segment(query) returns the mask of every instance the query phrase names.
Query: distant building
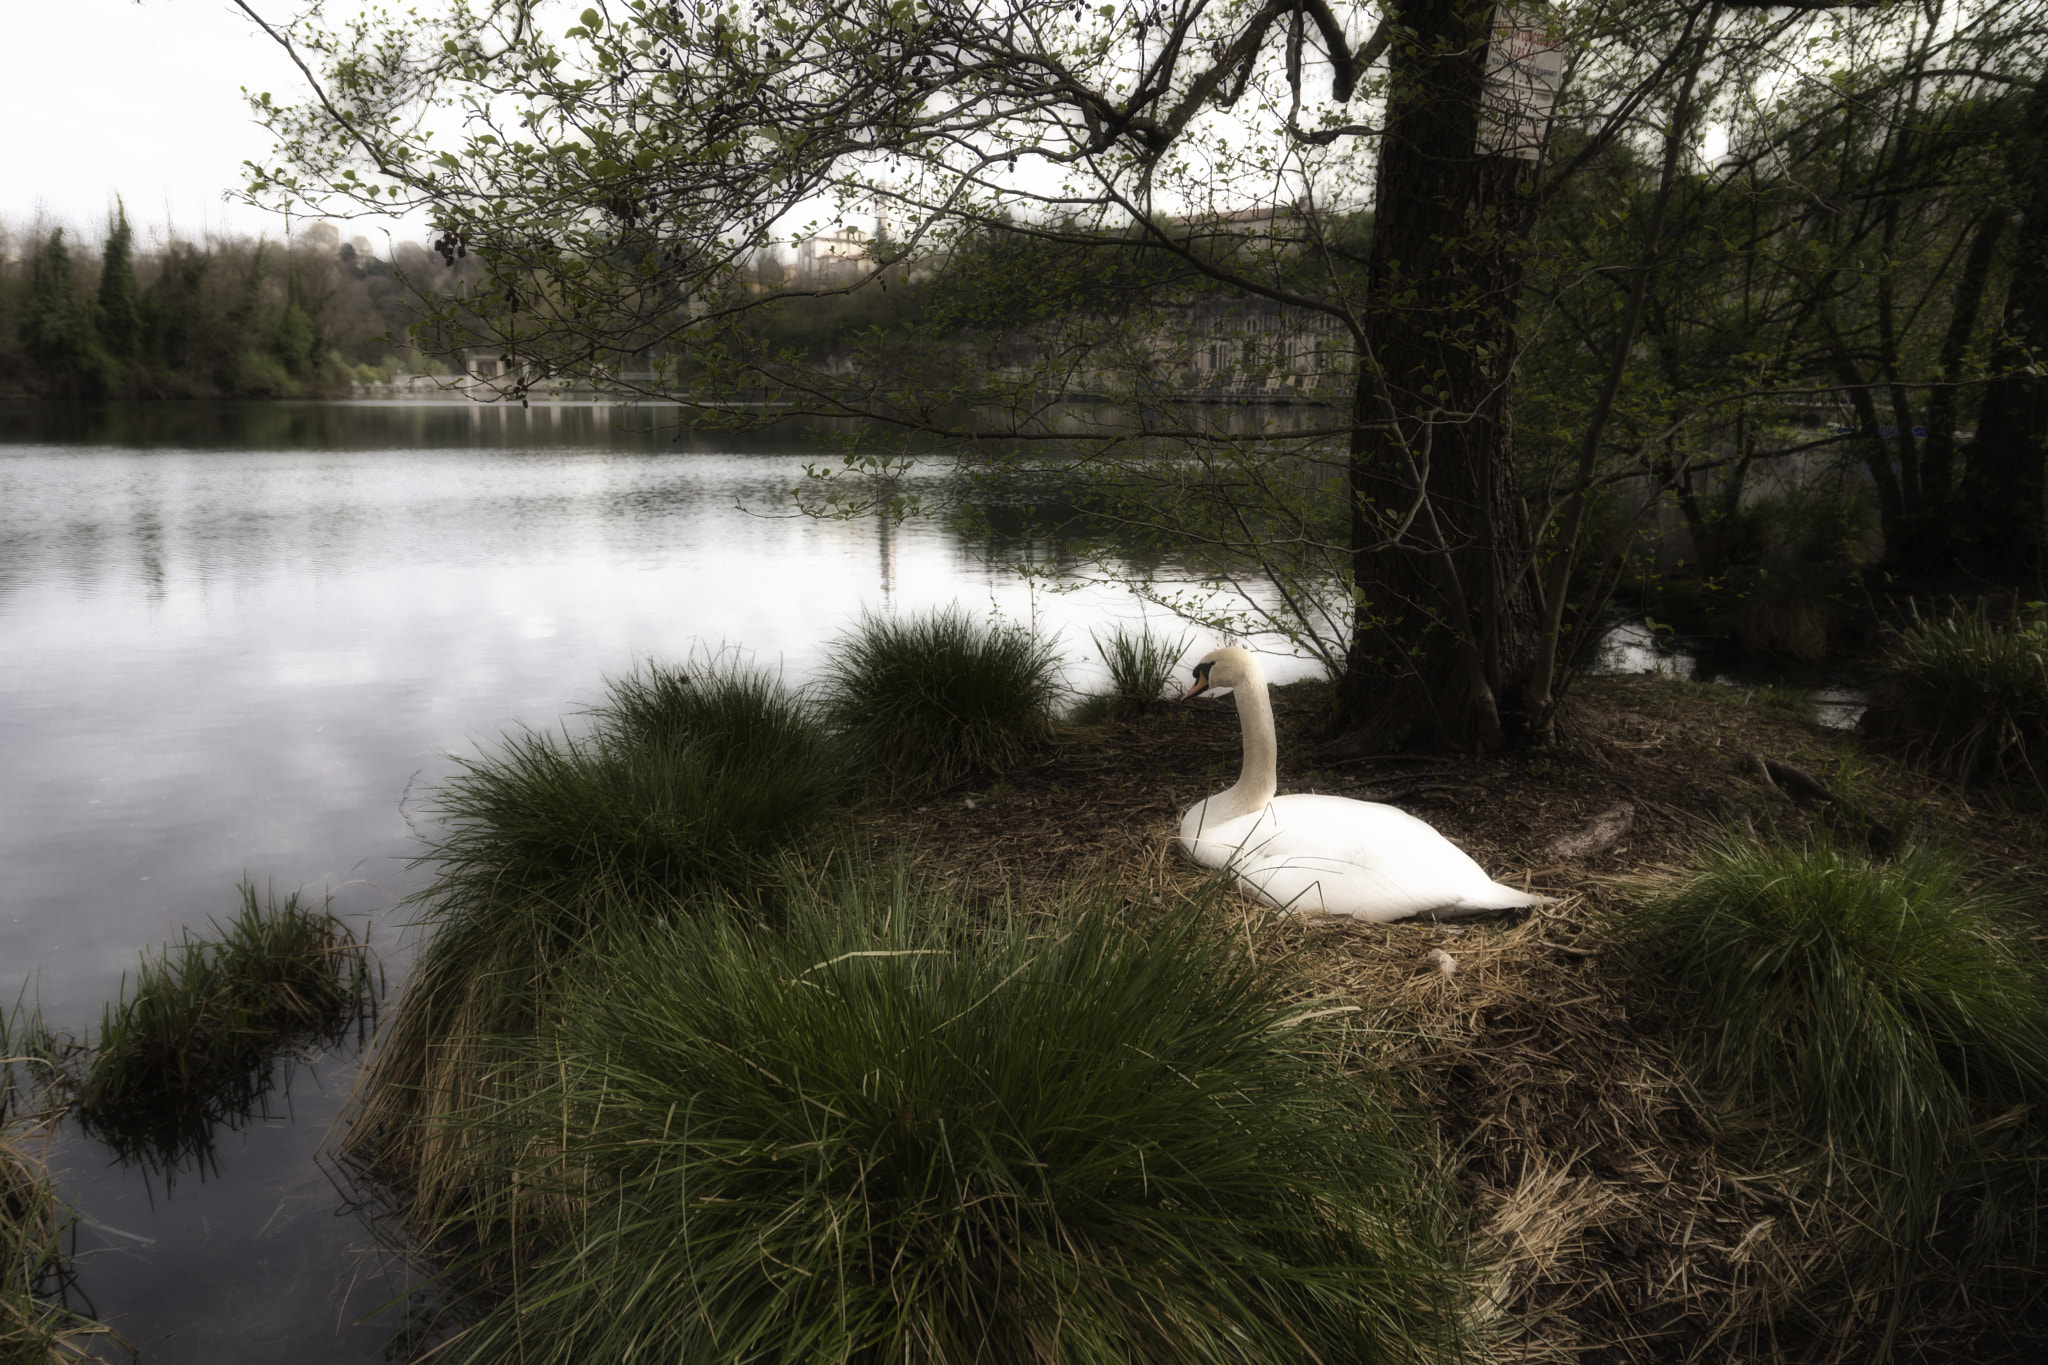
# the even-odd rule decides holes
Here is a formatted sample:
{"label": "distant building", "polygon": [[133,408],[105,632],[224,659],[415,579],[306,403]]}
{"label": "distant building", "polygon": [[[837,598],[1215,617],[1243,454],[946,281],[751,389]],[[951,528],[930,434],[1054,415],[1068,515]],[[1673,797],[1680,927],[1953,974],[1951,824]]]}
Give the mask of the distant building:
{"label": "distant building", "polygon": [[1335,318],[1320,312],[1277,305],[1261,300],[1244,300],[1226,304],[1199,304],[1189,309],[1185,319],[1186,354],[1185,389],[1197,394],[1252,397],[1313,396],[1350,368],[1350,340]]}
{"label": "distant building", "polygon": [[844,226],[807,238],[798,243],[790,284],[801,289],[828,288],[853,283],[876,269],[878,263],[868,257],[869,238],[857,228]]}

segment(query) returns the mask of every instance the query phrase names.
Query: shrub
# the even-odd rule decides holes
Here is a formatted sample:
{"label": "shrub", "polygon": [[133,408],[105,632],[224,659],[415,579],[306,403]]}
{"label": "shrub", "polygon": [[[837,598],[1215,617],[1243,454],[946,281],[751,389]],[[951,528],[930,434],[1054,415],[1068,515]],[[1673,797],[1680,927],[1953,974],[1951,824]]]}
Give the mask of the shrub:
{"label": "shrub", "polygon": [[241,909],[232,919],[144,956],[131,994],[125,982],[118,1002],[107,1006],[76,1101],[81,1124],[119,1156],[171,1169],[184,1160],[209,1156],[214,1125],[244,1120],[269,1088],[269,1070],[282,1044],[295,1035],[333,1042],[362,1029],[379,987],[365,948],[328,908],[303,905],[296,891],[281,901],[240,884]]}
{"label": "shrub", "polygon": [[1198,912],[1133,928],[1108,896],[1067,909],[1036,933],[1019,919],[990,926],[912,899],[899,885],[890,893],[812,891],[774,935],[729,920],[676,923],[624,938],[582,964],[561,1000],[561,1050],[537,1050],[528,1064],[552,1083],[470,1126],[501,1172],[497,1199],[462,1224],[505,1295],[462,1340],[467,1359],[582,1360],[1237,1362],[1434,1360],[1453,1334],[1439,1192],[1410,1156],[1417,1135],[1394,1122],[1376,1093],[1342,1071],[1313,1007],[1290,1004],[1272,966],[1252,963]]}
{"label": "shrub", "polygon": [[909,619],[867,616],[838,641],[824,668],[820,688],[828,720],[845,741],[849,761],[883,792],[908,797],[946,788],[980,772],[998,772],[1027,755],[1047,739],[1060,686],[1057,658],[1029,633],[982,625],[956,607]]}
{"label": "shrub", "polygon": [[[692,672],[653,666],[610,684],[583,739],[517,732],[493,752],[466,761],[429,801],[442,823],[415,864],[433,867],[433,878],[407,901],[426,940],[365,1081],[351,1147],[385,1138],[380,1154],[398,1170],[416,1167],[438,1140],[441,1119],[490,1097],[460,1090],[455,1071],[464,1061],[496,1053],[501,1038],[531,1033],[548,1012],[549,989],[564,965],[606,924],[666,918],[721,894],[747,899],[776,876],[779,854],[817,836],[839,785],[837,754],[808,708],[770,676],[729,664],[707,664]],[[462,1197],[458,1165],[444,1154],[427,1164],[438,1184],[421,1194],[426,1208]]]}
{"label": "shrub", "polygon": [[1777,1157],[1792,1156],[1835,1201],[1868,1200],[1851,1214],[1864,1236],[1844,1240],[1847,1258],[1875,1258],[1860,1274],[1895,1286],[1934,1243],[1971,1262],[2030,1224],[2040,1197],[2025,1149],[2039,1134],[2020,1119],[2048,1082],[2048,984],[2036,955],[2000,921],[2014,914],[2011,903],[1971,887],[1956,857],[1919,849],[1889,864],[1873,864],[1819,839],[1799,847],[1728,842],[1713,851],[1696,877],[1645,908],[1639,923],[1667,986],[1679,1049],[1704,1084]]}
{"label": "shrub", "polygon": [[2036,760],[2048,754],[2048,614],[2040,610],[2002,626],[1993,624],[1981,603],[1976,610],[1933,621],[1917,621],[1894,635],[1882,666],[1885,714],[1902,727],[1933,764],[1965,781],[1984,776],[2028,777],[2038,784],[2048,777]]}

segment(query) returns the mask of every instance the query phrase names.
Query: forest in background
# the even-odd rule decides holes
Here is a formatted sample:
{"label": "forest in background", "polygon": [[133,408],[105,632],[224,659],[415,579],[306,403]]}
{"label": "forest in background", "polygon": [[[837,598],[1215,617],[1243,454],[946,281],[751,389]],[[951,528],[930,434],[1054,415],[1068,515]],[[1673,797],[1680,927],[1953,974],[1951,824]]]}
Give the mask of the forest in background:
{"label": "forest in background", "polygon": [[466,259],[449,266],[424,246],[397,241],[382,256],[363,235],[346,240],[331,222],[295,226],[279,237],[164,235],[144,243],[118,208],[100,241],[83,240],[62,227],[0,225],[0,398],[74,400],[321,397],[347,394],[354,383],[388,382],[399,373],[446,373],[446,364],[404,342],[415,315],[411,290],[429,275],[435,288],[449,289],[470,271]]}

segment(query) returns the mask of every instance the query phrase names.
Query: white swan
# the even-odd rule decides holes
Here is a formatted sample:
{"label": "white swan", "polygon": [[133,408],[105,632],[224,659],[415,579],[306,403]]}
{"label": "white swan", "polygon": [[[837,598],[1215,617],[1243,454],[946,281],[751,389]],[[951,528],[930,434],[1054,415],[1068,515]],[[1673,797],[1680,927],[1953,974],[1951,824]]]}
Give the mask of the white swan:
{"label": "white swan", "polygon": [[1195,805],[1183,816],[1180,843],[1198,863],[1231,871],[1246,890],[1272,905],[1295,912],[1322,912],[1384,923],[1414,917],[1449,919],[1536,905],[1540,898],[1492,881],[1474,861],[1425,822],[1391,806],[1326,795],[1299,794],[1275,798],[1277,737],[1265,677],[1254,655],[1231,646],[1208,653],[1194,668],[1195,683],[1183,701],[1213,687],[1233,689],[1243,735],[1244,763],[1236,785]]}

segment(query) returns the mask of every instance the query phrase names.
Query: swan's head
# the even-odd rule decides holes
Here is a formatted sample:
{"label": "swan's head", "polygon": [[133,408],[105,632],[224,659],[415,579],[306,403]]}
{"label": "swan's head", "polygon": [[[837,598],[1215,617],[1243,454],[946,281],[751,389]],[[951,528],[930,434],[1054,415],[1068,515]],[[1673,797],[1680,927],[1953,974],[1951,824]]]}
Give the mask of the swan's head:
{"label": "swan's head", "polygon": [[1200,660],[1193,669],[1194,684],[1183,697],[1184,701],[1211,690],[1233,689],[1263,682],[1263,673],[1255,657],[1247,650],[1232,646],[1214,650]]}

